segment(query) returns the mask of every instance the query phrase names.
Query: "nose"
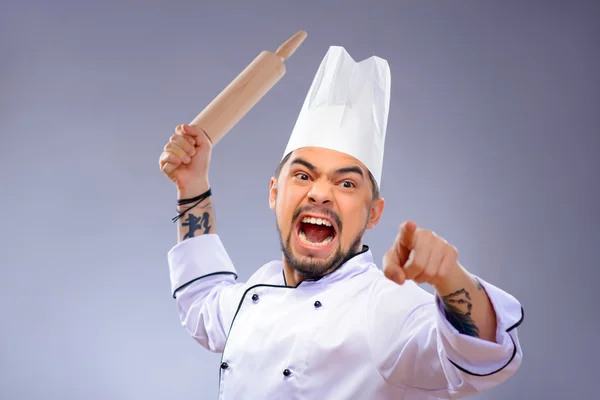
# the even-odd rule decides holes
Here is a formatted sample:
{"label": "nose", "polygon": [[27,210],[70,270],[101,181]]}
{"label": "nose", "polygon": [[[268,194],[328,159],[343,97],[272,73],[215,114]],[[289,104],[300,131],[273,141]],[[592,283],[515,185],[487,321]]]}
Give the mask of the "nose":
{"label": "nose", "polygon": [[314,205],[323,205],[331,203],[332,199],[331,198],[331,191],[328,184],[325,182],[321,182],[317,181],[312,187],[308,194],[309,201]]}

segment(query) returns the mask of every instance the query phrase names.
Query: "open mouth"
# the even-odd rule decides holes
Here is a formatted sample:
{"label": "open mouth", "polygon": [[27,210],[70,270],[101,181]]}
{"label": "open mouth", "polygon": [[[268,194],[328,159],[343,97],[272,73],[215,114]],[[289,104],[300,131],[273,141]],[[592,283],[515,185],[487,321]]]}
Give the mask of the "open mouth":
{"label": "open mouth", "polygon": [[330,244],[336,236],[336,231],[330,220],[318,217],[306,216],[300,219],[298,230],[298,235],[300,242],[307,246],[314,247],[324,247]]}

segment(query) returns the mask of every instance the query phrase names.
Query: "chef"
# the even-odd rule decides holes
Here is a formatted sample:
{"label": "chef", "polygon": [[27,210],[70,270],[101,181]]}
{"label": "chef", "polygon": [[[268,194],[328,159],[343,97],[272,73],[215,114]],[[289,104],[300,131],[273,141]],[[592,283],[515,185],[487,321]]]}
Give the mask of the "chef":
{"label": "chef", "polygon": [[[417,400],[466,397],[499,386],[517,372],[523,357],[516,330],[523,318],[522,306],[512,295],[474,275],[458,262],[458,249],[433,232],[411,220],[401,224],[393,244],[378,266],[363,239],[364,232],[377,226],[384,212],[384,200],[380,193],[384,150],[391,91],[390,68],[385,60],[374,56],[357,63],[342,46],[330,46],[314,77],[280,163],[270,181],[269,204],[274,213],[283,255],[257,268],[247,282],[237,282],[237,271],[218,233],[208,174],[212,146],[203,132],[188,125],[179,125],[158,160],[161,170],[168,161],[178,167],[168,175],[178,190],[178,243],[167,253],[172,291],[182,325],[197,342],[210,351],[221,353],[219,399],[364,399]],[[418,283],[432,285],[434,295],[421,288]]]}

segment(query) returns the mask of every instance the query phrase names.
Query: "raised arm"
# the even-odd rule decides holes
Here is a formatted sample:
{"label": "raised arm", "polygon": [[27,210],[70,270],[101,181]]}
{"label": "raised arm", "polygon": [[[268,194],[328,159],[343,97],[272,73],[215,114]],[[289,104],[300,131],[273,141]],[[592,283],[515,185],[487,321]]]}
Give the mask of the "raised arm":
{"label": "raised arm", "polygon": [[[243,285],[236,283],[236,271],[216,231],[216,220],[213,208],[212,193],[208,177],[208,172],[212,148],[210,142],[204,133],[186,125],[180,125],[165,147],[159,161],[160,168],[175,184],[177,191],[177,215],[172,219],[177,225],[178,243],[168,252],[172,295],[176,300],[179,316],[182,324],[192,337],[208,350],[219,352],[223,350],[230,325],[243,290]],[[174,164],[176,168],[168,174],[163,170],[166,163]]]}
{"label": "raised arm", "polygon": [[[209,169],[212,151],[212,146],[204,132],[187,125],[179,125],[164,148],[159,160],[159,166],[161,170],[175,185],[177,192],[177,210],[179,214],[172,221],[177,222],[178,232],[178,243],[190,238],[205,234],[216,234],[215,220],[212,205],[209,178]],[[164,168],[168,163],[176,167],[170,173]]]}

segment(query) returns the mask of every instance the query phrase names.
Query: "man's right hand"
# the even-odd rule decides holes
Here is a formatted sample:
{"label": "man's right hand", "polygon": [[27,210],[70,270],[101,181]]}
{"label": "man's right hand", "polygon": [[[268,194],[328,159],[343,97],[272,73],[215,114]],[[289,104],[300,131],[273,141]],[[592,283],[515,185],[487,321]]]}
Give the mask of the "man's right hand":
{"label": "man's right hand", "polygon": [[[209,189],[208,174],[212,149],[212,145],[206,134],[202,130],[193,128],[189,125],[183,124],[176,127],[175,132],[165,146],[159,160],[159,166],[162,172],[176,185],[179,198],[195,197]],[[175,169],[168,174],[164,169],[166,163],[174,164]]]}

